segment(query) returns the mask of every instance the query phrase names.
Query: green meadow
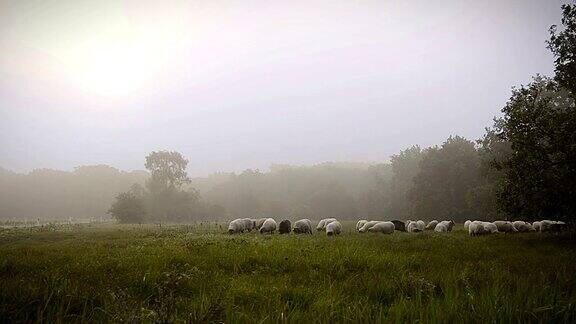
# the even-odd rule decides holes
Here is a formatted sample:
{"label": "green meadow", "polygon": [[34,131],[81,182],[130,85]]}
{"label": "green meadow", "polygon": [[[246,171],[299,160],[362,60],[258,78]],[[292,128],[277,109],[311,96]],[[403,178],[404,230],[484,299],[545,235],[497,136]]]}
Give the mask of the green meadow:
{"label": "green meadow", "polygon": [[345,231],[338,237],[327,237],[322,231],[309,235],[261,235],[255,232],[229,236],[224,224],[205,223],[190,225],[135,225],[97,224],[48,226],[43,228],[0,229],[0,318],[2,322],[270,322],[448,322],[459,323],[482,322],[576,322],[576,234],[570,231],[559,234],[539,233],[469,237],[460,224],[450,233],[427,232],[415,234],[396,232],[390,235],[372,233],[358,234],[351,223],[345,224]]}

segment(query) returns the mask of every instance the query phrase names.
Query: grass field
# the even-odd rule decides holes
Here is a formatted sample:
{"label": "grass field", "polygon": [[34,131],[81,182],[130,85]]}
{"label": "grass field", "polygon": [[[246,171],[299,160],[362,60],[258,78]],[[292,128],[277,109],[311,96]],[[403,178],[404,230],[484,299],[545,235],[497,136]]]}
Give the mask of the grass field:
{"label": "grass field", "polygon": [[187,226],[121,225],[107,224],[0,230],[0,319],[4,322],[116,322],[120,321],[151,322],[402,322],[576,322],[576,237],[575,233],[496,235],[470,238],[459,225],[453,233],[431,233],[357,234],[350,223],[340,237],[327,237],[320,232],[313,235],[261,235],[253,232],[239,235],[224,234],[225,228],[215,224]]}

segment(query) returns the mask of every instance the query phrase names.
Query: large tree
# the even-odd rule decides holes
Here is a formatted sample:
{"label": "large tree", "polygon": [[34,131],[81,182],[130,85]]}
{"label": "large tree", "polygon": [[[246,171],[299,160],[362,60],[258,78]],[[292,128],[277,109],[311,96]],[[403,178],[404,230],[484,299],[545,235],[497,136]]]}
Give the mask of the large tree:
{"label": "large tree", "polygon": [[510,144],[511,152],[508,158],[502,161],[494,161],[495,167],[504,173],[505,180],[499,193],[499,199],[502,209],[510,214],[528,219],[556,218],[565,219],[573,219],[576,208],[576,111],[574,99],[570,92],[552,79],[537,76],[532,83],[514,90],[511,99],[502,110],[504,114],[501,123],[495,125],[501,140]]}
{"label": "large tree", "polygon": [[576,93],[576,5],[563,5],[562,27],[551,26],[548,47],[555,56],[555,78],[549,78],[538,76],[529,84],[513,90],[511,98],[502,110],[503,117],[497,120],[493,129],[496,133],[498,141],[510,147],[509,155],[505,158],[492,158],[491,165],[504,177],[497,188],[499,207],[505,212],[515,217],[530,219],[555,218],[573,221],[576,213],[576,107],[574,98]]}

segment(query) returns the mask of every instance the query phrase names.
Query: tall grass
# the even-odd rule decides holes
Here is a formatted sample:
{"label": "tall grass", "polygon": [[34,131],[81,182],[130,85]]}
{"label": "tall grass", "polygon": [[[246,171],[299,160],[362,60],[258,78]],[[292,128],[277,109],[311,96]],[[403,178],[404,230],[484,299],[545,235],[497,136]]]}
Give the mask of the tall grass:
{"label": "tall grass", "polygon": [[113,225],[93,226],[64,226],[45,229],[13,229],[0,231],[0,319],[7,322],[191,321],[196,322],[446,322],[576,322],[576,245],[575,235],[571,232],[559,235],[541,234],[496,235],[471,238],[462,230],[446,233],[356,234],[350,225],[340,237],[327,237],[319,233],[312,235],[261,235],[254,232],[227,236],[220,224],[204,223],[191,226]]}

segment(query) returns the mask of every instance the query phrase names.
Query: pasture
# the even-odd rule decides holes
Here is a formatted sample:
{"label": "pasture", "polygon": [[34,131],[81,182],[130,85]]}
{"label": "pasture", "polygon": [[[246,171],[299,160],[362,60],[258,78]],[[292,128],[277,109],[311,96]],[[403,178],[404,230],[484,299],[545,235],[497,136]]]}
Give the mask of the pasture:
{"label": "pasture", "polygon": [[426,232],[415,234],[396,232],[390,236],[376,233],[357,234],[352,223],[345,223],[343,234],[328,238],[322,231],[309,235],[261,235],[255,232],[228,236],[225,224],[205,224],[167,226],[102,224],[65,225],[0,230],[0,318],[2,322],[331,322],[547,322],[576,323],[576,237],[574,232],[552,233],[499,234],[470,238],[459,223],[451,233]]}

